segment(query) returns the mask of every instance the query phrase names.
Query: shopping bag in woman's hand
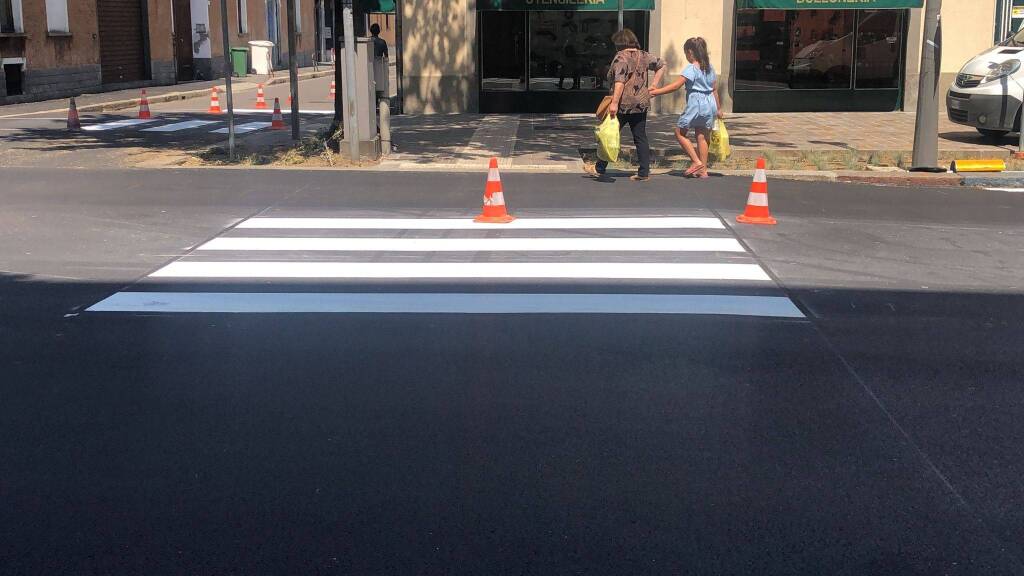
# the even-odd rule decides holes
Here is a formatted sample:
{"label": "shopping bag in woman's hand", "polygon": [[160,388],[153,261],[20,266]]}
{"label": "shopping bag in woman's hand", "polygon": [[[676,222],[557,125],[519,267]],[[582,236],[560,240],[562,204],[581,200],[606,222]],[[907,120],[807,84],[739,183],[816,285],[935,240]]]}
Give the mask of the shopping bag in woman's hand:
{"label": "shopping bag in woman's hand", "polygon": [[709,145],[709,154],[718,161],[722,161],[728,158],[731,154],[731,148],[729,142],[729,135],[724,122],[720,119],[715,120],[715,126],[711,134]]}
{"label": "shopping bag in woman's hand", "polygon": [[620,124],[617,118],[609,115],[605,119],[599,126],[595,128],[595,133],[598,143],[598,156],[600,160],[607,162],[617,162],[620,150]]}

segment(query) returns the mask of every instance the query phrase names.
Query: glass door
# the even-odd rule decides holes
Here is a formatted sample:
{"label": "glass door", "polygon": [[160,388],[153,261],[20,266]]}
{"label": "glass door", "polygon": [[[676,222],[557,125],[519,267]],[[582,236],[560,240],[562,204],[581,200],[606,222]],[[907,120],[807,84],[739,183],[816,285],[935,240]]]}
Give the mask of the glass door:
{"label": "glass door", "polygon": [[526,26],[526,12],[506,11],[483,11],[481,15],[480,35],[481,39],[481,91],[525,92],[527,88],[526,67],[526,56],[528,48]]}

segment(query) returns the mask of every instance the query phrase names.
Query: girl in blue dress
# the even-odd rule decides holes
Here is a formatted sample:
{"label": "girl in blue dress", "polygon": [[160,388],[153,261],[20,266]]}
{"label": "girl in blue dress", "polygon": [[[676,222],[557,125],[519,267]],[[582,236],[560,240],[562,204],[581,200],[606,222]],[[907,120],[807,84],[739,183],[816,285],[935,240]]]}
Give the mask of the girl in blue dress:
{"label": "girl in blue dress", "polygon": [[[700,37],[688,39],[684,45],[684,52],[689,63],[682,72],[679,79],[667,86],[650,90],[651,95],[655,96],[675,92],[685,85],[687,97],[685,110],[679,118],[675,132],[678,142],[691,159],[691,165],[684,174],[689,177],[706,178],[710,135],[716,118],[722,118],[718,97],[716,73],[710,64],[706,41]],[[699,149],[695,149],[688,136],[691,127],[696,133]]]}

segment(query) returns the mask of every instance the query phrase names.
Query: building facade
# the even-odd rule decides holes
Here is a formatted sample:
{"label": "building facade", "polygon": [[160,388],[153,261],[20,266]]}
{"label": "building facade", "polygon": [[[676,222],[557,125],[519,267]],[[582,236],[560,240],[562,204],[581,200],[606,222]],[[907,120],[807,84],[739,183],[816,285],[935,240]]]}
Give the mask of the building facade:
{"label": "building facade", "polygon": [[[219,0],[0,0],[0,104],[46,99],[124,87],[169,84],[222,77],[224,72],[223,46]],[[245,46],[251,40],[269,40],[277,46],[271,53],[274,68],[285,68],[288,62],[285,0],[228,0],[229,43],[232,47]],[[321,0],[295,0],[297,15],[297,59],[301,67],[311,64],[319,44]]]}
{"label": "building facade", "polygon": [[[739,112],[784,111],[873,111],[912,110],[916,104],[923,25],[923,0],[624,0],[624,24],[636,32],[646,48],[667,60],[671,73],[677,73],[686,65],[682,45],[688,37],[703,36],[709,44],[712,64],[719,73],[721,95],[725,110]],[[592,110],[609,88],[605,75],[614,50],[609,37],[618,28],[618,0],[402,0],[399,5],[404,112],[411,113],[454,112],[584,112]],[[1024,20],[1024,0],[945,0],[942,13],[943,35],[942,83],[949,85],[960,67],[970,58],[993,44],[993,37]],[[656,99],[655,112],[679,110],[684,95]]]}

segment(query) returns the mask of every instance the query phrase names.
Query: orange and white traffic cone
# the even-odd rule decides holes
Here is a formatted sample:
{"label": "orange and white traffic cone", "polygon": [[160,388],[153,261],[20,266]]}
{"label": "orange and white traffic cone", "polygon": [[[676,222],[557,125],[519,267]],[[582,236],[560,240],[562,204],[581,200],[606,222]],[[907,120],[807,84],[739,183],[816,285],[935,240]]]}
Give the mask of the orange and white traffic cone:
{"label": "orange and white traffic cone", "polygon": [[140,106],[138,117],[140,119],[148,119],[152,118],[149,106],[146,90],[142,89],[141,93]]}
{"label": "orange and white traffic cone", "polygon": [[280,106],[279,98],[275,98],[274,106],[274,110],[272,115],[272,119],[271,128],[276,130],[279,129],[284,129],[286,128]]}
{"label": "orange and white traffic cone", "polygon": [[749,194],[745,212],[737,217],[737,222],[748,224],[774,225],[778,222],[770,214],[768,203],[768,186],[765,171],[766,167],[765,158],[758,158],[757,166]]}
{"label": "orange and white traffic cone", "polygon": [[482,213],[473,220],[478,223],[508,223],[516,219],[507,213],[499,170],[497,158],[490,159],[488,178],[483,199]]}
{"label": "orange and white traffic cone", "polygon": [[331,99],[334,99],[336,95],[336,85],[335,81],[331,81],[329,95]]}
{"label": "orange and white traffic cone", "polygon": [[76,131],[81,130],[81,125],[79,115],[77,109],[75,98],[71,96],[70,100],[67,118],[67,129],[70,131]]}
{"label": "orange and white traffic cone", "polygon": [[218,114],[222,113],[219,102],[218,88],[216,86],[211,89],[211,97],[210,106],[207,112],[213,114]]}
{"label": "orange and white traffic cone", "polygon": [[258,84],[256,95],[256,100],[255,109],[267,109],[267,104],[265,100],[265,96],[263,84]]}

